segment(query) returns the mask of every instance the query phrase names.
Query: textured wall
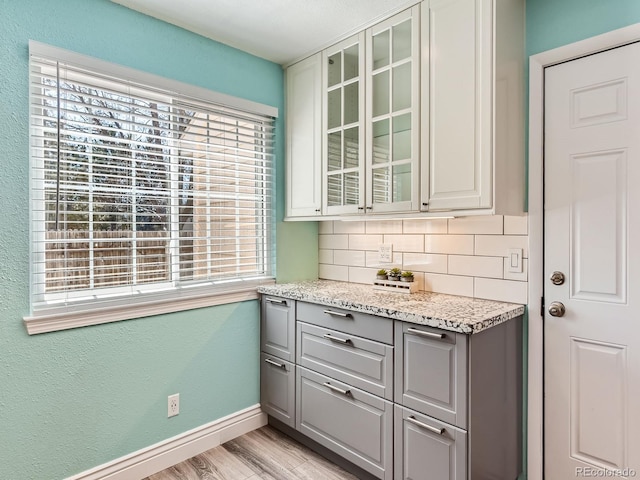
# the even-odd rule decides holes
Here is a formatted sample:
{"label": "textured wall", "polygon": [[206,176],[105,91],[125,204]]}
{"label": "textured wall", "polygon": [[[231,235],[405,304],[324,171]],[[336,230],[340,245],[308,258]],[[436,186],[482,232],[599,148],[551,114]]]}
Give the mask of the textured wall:
{"label": "textured wall", "polygon": [[[28,160],[28,39],[32,39],[138,69],[273,106],[284,112],[282,67],[134,12],[107,0],[0,0],[0,231],[0,480],[60,479],[127,454],[259,402],[259,310],[257,302],[247,302],[28,337],[21,318],[28,313]],[[315,278],[317,269],[317,225],[300,224],[282,230],[288,238],[298,234],[306,242],[287,245],[287,262],[280,262],[277,269],[284,278]],[[277,193],[278,219],[283,215],[283,117],[277,122]],[[181,414],[175,418],[166,419],[167,394],[181,393]]]}
{"label": "textured wall", "polygon": [[526,10],[527,54],[530,55],[571,43],[612,30],[640,22],[640,2],[636,0],[526,0]]}

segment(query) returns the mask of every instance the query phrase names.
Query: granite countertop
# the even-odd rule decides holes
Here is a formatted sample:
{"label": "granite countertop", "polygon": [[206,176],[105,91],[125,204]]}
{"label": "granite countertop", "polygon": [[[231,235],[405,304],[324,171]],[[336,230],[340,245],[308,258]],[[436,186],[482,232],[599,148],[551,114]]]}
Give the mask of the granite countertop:
{"label": "granite countertop", "polygon": [[326,280],[311,281],[260,286],[257,291],[260,293],[350,310],[467,334],[474,334],[523,314],[525,310],[524,305],[429,292],[416,292],[411,294],[397,293],[374,290],[372,285],[366,285]]}

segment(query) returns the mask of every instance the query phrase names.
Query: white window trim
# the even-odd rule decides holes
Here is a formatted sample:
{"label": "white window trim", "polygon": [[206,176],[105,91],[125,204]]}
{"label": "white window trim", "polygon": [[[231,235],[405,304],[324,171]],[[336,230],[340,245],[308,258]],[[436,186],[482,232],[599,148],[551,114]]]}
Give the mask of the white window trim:
{"label": "white window trim", "polygon": [[[145,317],[193,309],[258,299],[257,286],[276,282],[271,276],[240,279],[224,280],[177,288],[172,288],[170,292],[162,290],[162,285],[156,285],[154,291],[144,293],[137,291],[125,297],[100,298],[87,295],[86,301],[81,301],[51,306],[23,317],[23,321],[29,335]],[[235,97],[94,58],[30,40],[29,45],[30,55],[52,59],[69,64],[84,67],[105,75],[126,79],[147,87],[151,85],[165,92],[173,92],[182,97],[190,97],[197,101],[205,101],[266,116],[278,117],[278,108]]]}

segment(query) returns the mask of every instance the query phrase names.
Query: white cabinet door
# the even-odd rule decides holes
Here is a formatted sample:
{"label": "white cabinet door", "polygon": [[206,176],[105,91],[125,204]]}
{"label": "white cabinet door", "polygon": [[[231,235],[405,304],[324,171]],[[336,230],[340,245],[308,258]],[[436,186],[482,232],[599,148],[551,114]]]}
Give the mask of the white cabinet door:
{"label": "white cabinet door", "polygon": [[424,209],[432,211],[488,208],[492,207],[492,76],[493,57],[492,52],[493,14],[491,0],[430,0],[428,9],[423,4],[422,19],[423,48],[428,48],[428,65],[426,79],[423,83],[423,94],[426,98],[428,115],[429,143],[428,152],[422,152],[429,157],[429,172],[423,176],[421,197]]}
{"label": "white cabinet door", "polygon": [[323,192],[325,213],[330,215],[337,214],[364,213],[364,175],[365,171],[364,144],[364,31],[327,49],[322,52],[323,72]]}
{"label": "white cabinet door", "polygon": [[366,135],[366,213],[406,212],[419,210],[420,142],[419,76],[420,52],[419,5],[400,13],[368,29],[366,33],[366,92],[367,112]]}
{"label": "white cabinet door", "polygon": [[322,122],[322,67],[322,54],[318,53],[289,67],[286,72],[286,135],[286,218],[316,216],[321,215],[321,200]]}

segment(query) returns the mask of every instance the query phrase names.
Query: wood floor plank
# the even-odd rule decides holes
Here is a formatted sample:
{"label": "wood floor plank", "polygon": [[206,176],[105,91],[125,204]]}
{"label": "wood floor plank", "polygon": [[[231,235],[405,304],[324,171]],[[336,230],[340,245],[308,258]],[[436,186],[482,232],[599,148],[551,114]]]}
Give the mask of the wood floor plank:
{"label": "wood floor plank", "polygon": [[279,431],[267,425],[228,442],[224,444],[148,477],[143,480],[356,480],[356,477]]}

